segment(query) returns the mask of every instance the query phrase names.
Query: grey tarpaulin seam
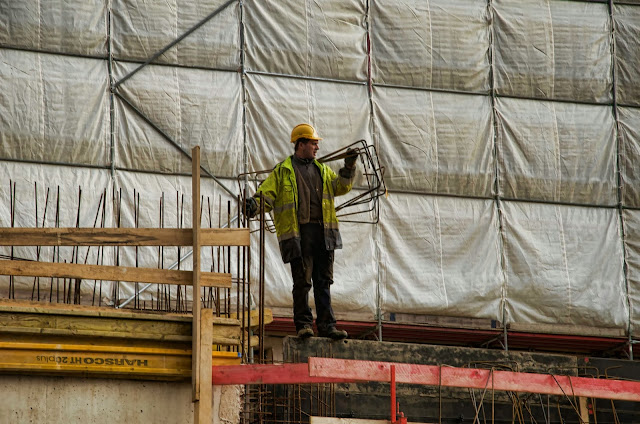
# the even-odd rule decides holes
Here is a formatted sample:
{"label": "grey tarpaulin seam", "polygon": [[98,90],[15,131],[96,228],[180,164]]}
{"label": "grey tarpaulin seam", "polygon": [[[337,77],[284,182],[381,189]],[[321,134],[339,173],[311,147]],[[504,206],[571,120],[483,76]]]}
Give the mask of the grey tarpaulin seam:
{"label": "grey tarpaulin seam", "polygon": [[113,75],[113,56],[111,24],[112,12],[112,2],[109,2],[107,12],[107,40],[108,62],[109,97],[110,135],[110,152],[111,174],[111,178],[115,179],[115,102],[113,92],[114,89],[113,84],[114,80]]}
{"label": "grey tarpaulin seam", "polygon": [[[189,69],[205,71],[227,72],[232,73],[236,73],[239,71],[235,68],[221,68],[213,66],[192,65],[177,63],[172,63],[156,62],[156,63],[149,64],[158,67],[166,67],[184,69]],[[117,58],[118,62],[123,63],[140,64],[145,63],[141,60],[126,58],[128,59]]]}
{"label": "grey tarpaulin seam", "polygon": [[614,13],[613,0],[608,1],[611,32],[612,84],[613,109],[615,122],[616,160],[617,192],[619,224],[619,230],[621,241],[622,254],[623,276],[626,292],[626,298],[628,309],[627,333],[629,344],[629,359],[633,361],[632,309],[628,273],[628,266],[626,258],[627,255],[625,239],[623,206],[621,158],[621,135],[617,99],[617,74],[616,70],[617,66],[616,53],[616,37]]}
{"label": "grey tarpaulin seam", "polygon": [[550,51],[551,56],[550,58],[552,70],[550,74],[551,85],[551,89],[552,97],[555,97],[555,40],[553,24],[553,18],[551,10],[550,0],[546,0],[547,7],[549,20],[550,42],[551,46]]}
{"label": "grey tarpaulin seam", "polygon": [[10,45],[8,44],[0,43],[0,49],[14,50],[18,51],[35,53],[48,54],[69,57],[88,59],[106,60],[109,56],[73,53],[57,51],[42,48],[24,47]]}
{"label": "grey tarpaulin seam", "polygon": [[239,15],[240,35],[240,47],[239,51],[240,57],[240,67],[241,84],[242,114],[242,126],[243,148],[243,173],[247,174],[249,171],[249,155],[247,141],[247,132],[246,103],[247,99],[246,92],[246,80],[245,57],[245,37],[244,14],[244,7],[243,0],[239,0],[239,5],[240,11]]}
{"label": "grey tarpaulin seam", "polygon": [[[239,0],[239,23],[240,34],[239,38],[240,46],[240,66],[242,110],[242,126],[243,148],[243,170],[245,176],[243,192],[238,195],[244,198],[248,195],[249,185],[248,179],[249,161],[249,150],[247,138],[247,112],[246,77],[245,36],[244,5],[243,0]],[[243,255],[246,255],[246,271],[243,277],[242,295],[238,289],[238,298],[241,296],[244,302],[246,295],[247,309],[251,311],[251,293],[250,289],[251,281],[251,245],[243,249]],[[250,312],[247,316],[246,326],[249,332],[243,332],[242,341],[242,345],[244,345],[246,336],[252,336],[251,323],[251,316]],[[254,350],[249,348],[247,354],[247,359],[249,363],[254,363]],[[245,319],[243,313],[242,325],[245,326]],[[250,229],[250,222],[246,221],[246,226]],[[237,216],[240,219],[240,210]],[[245,287],[250,288],[245,291]]]}
{"label": "grey tarpaulin seam", "polygon": [[[490,97],[493,96],[497,99],[500,98],[520,100],[525,100],[560,103],[596,106],[612,106],[613,102],[597,102],[593,101],[577,100],[558,98],[548,98],[528,96],[501,94],[478,91],[477,92],[453,89],[433,88],[410,86],[391,84],[373,83],[376,87],[400,89],[415,91],[420,91],[433,92],[447,94]],[[630,107],[640,108],[640,105],[627,105]],[[627,106],[626,104],[622,106]]]}
{"label": "grey tarpaulin seam", "polygon": [[308,81],[329,82],[341,84],[360,85],[366,85],[369,84],[365,81],[343,80],[339,79],[323,77],[318,77],[301,75],[287,74],[271,72],[252,70],[246,70],[245,72],[246,74],[266,76],[283,78],[290,79],[296,79]]}
{"label": "grey tarpaulin seam", "polygon": [[[371,20],[371,2],[374,0],[365,0],[365,14],[366,44],[367,66],[367,90],[369,105],[369,126],[372,138],[372,143],[376,149],[379,147],[376,132],[375,117],[373,103],[372,57]],[[379,223],[373,227],[373,236],[376,241],[374,249],[376,269],[376,305],[377,337],[378,341],[383,342],[382,320],[382,304],[381,251],[380,247],[381,245]],[[380,209],[380,201],[376,207]],[[380,215],[378,209],[378,216]]]}
{"label": "grey tarpaulin seam", "polygon": [[497,215],[499,237],[497,239],[497,249],[500,256],[500,270],[502,274],[502,295],[501,304],[503,335],[503,349],[508,352],[507,310],[507,296],[508,276],[506,270],[506,252],[505,231],[503,222],[504,220],[501,203],[499,177],[498,142],[498,121],[496,105],[495,63],[495,56],[494,17],[492,0],[487,0],[487,7],[488,19],[490,19],[489,32],[489,42],[490,46],[489,50],[490,70],[490,87],[494,135],[493,136],[494,170],[494,196]]}

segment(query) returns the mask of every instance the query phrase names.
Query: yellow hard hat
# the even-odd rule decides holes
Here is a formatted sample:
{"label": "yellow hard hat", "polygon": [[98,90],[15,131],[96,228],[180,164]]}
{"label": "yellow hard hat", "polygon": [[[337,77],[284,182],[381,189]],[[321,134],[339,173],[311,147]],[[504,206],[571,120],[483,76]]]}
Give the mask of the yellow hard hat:
{"label": "yellow hard hat", "polygon": [[304,123],[298,125],[294,127],[291,133],[291,143],[296,143],[297,140],[303,138],[313,140],[322,140],[317,133],[313,126],[308,124]]}

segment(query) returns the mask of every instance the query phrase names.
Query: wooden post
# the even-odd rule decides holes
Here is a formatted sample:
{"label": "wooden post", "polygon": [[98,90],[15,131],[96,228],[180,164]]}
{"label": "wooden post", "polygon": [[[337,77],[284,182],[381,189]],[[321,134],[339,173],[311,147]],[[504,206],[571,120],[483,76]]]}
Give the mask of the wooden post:
{"label": "wooden post", "polygon": [[201,323],[200,332],[201,336],[200,365],[200,400],[194,403],[194,424],[210,424],[213,422],[212,415],[213,389],[212,384],[212,361],[213,329],[213,309],[202,309],[201,314]]}
{"label": "wooden post", "polygon": [[201,385],[200,376],[200,349],[201,345],[200,322],[200,310],[201,306],[200,297],[200,221],[200,146],[195,146],[192,150],[192,218],[193,240],[193,251],[192,258],[193,262],[192,303],[193,316],[192,333],[192,398],[193,402],[199,401]]}
{"label": "wooden post", "polygon": [[588,404],[589,400],[585,397],[579,397],[579,407],[581,423],[584,424],[589,424],[590,421]]}

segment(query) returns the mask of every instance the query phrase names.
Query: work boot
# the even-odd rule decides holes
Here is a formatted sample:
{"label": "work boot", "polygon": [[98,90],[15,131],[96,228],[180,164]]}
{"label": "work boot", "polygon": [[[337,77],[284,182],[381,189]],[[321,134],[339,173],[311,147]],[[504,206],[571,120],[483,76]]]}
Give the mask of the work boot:
{"label": "work boot", "polygon": [[304,339],[314,336],[314,332],[312,328],[309,326],[304,326],[304,327],[297,331],[297,337]]}
{"label": "work boot", "polygon": [[322,337],[328,337],[334,340],[339,340],[344,339],[348,337],[348,333],[347,332],[343,330],[339,330],[334,327],[330,327],[325,331],[324,331],[319,335]]}

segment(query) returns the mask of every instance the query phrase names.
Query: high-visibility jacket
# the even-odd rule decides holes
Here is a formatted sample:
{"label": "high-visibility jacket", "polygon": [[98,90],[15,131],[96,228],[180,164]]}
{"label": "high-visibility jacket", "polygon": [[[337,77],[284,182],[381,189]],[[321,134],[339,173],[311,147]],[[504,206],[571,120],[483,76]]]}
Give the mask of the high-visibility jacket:
{"label": "high-visibility jacket", "polygon": [[[258,201],[261,193],[264,197],[266,212],[272,211],[277,236],[283,261],[287,263],[302,255],[298,219],[298,192],[295,173],[290,156],[276,166],[264,182],[260,186],[254,196]],[[335,210],[334,197],[348,193],[352,187],[354,177],[346,178],[336,173],[328,166],[314,159],[313,163],[320,171],[323,186],[322,207],[323,221],[326,250],[342,249],[342,242]]]}

